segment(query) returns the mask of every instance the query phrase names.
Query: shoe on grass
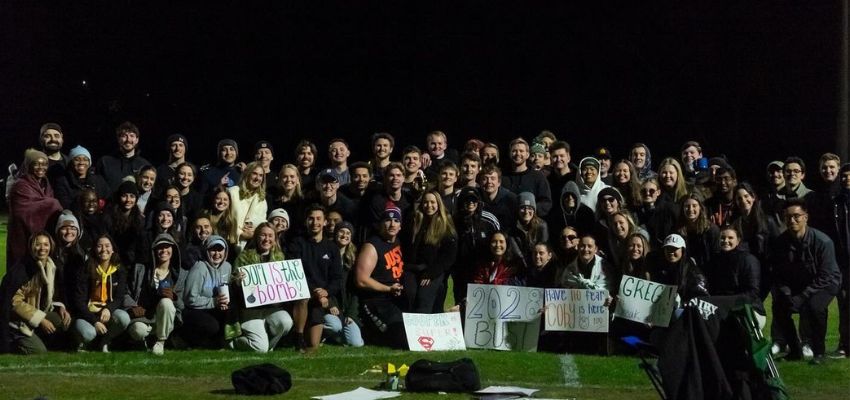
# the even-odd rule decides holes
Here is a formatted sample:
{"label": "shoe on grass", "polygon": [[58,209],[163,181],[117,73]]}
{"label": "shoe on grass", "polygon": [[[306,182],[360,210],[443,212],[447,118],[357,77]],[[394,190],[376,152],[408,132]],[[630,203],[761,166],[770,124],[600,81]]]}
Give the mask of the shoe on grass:
{"label": "shoe on grass", "polygon": [[778,343],[774,342],[771,347],[771,353],[774,357],[775,356],[785,351],[786,347],[785,345],[781,345]]}
{"label": "shoe on grass", "polygon": [[835,352],[831,353],[829,357],[835,359],[847,358],[847,352],[846,350],[842,348],[838,348]]}
{"label": "shoe on grass", "polygon": [[804,359],[808,360],[813,359],[814,355],[814,354],[810,346],[810,345],[807,344],[802,346],[802,355]]}
{"label": "shoe on grass", "polygon": [[164,353],[164,341],[158,341],[153,345],[152,350],[152,354],[159,356],[162,356]]}
{"label": "shoe on grass", "polygon": [[103,346],[102,344],[101,352],[104,353],[109,353],[108,344],[104,344]]}
{"label": "shoe on grass", "polygon": [[827,359],[827,357],[823,354],[818,354],[820,355],[813,356],[813,358],[807,362],[811,365],[822,365],[826,363]]}

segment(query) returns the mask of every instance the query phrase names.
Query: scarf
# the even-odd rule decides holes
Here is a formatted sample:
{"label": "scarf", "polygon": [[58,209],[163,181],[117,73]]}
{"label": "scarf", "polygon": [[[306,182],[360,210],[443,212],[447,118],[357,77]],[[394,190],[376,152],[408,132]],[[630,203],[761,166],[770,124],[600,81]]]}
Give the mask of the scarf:
{"label": "scarf", "polygon": [[112,301],[111,281],[112,282],[111,276],[118,270],[118,265],[110,265],[104,270],[102,266],[98,265],[95,271],[99,279],[99,284],[92,288],[91,299],[89,303],[89,310],[93,312],[97,312],[110,301]]}
{"label": "scarf", "polygon": [[[52,259],[48,258],[46,261],[37,260],[39,278],[42,282],[46,290],[43,292],[39,299],[39,304],[37,304],[38,309],[48,312],[52,311],[54,294],[55,292],[55,281],[56,267]],[[45,301],[42,303],[42,298]]]}

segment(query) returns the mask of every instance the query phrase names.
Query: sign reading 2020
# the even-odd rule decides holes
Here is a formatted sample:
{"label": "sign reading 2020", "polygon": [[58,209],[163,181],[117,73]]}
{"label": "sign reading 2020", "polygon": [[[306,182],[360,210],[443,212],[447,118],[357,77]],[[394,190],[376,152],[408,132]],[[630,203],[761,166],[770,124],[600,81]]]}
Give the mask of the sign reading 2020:
{"label": "sign reading 2020", "polygon": [[540,325],[540,317],[543,306],[543,289],[526,287],[468,284],[464,334],[467,348],[475,348],[522,351],[536,351]]}

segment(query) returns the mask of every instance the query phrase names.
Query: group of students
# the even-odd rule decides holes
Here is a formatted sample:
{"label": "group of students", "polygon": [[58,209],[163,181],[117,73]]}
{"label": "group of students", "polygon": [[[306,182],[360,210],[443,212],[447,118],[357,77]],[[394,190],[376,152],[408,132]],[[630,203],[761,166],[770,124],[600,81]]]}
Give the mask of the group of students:
{"label": "group of students", "polygon": [[[498,145],[471,138],[460,153],[447,146],[447,135],[437,130],[426,135],[426,151],[410,145],[401,152],[400,162],[392,161],[395,139],[388,133],[373,134],[370,159],[348,164],[351,154],[344,138],[329,141],[327,168],[319,168],[317,145],[304,139],[294,147],[294,162],[273,168],[274,146],[269,140],[256,143],[252,162],[240,163],[238,142],[229,138],[219,141],[216,161],[199,168],[186,160],[188,138],[178,134],[167,138],[168,161],[156,168],[138,154],[139,128],[128,122],[115,129],[119,152],[101,158],[94,169],[91,153],[80,145],[63,154],[64,135],[60,126],[49,122],[40,129],[40,150],[30,149],[7,194],[10,209],[6,275],[1,286],[3,350],[35,354],[51,349],[107,350],[117,339],[123,346],[144,345],[159,355],[168,347],[222,347],[263,352],[274,349],[285,336],[300,350],[314,349],[328,341],[354,346],[366,344],[406,347],[402,312],[433,313],[464,309],[467,283],[608,290],[610,308],[616,307],[620,280],[626,275],[677,286],[681,305],[698,296],[732,296],[753,306],[764,324],[764,298],[773,294],[773,346],[792,360],[810,354],[818,364],[825,358],[826,306],[838,296],[841,323],[838,355],[846,356],[849,347],[847,288],[850,194],[850,166],[829,153],[820,159],[822,183],[815,192],[804,186],[805,162],[795,156],[769,163],[766,188],[760,192],[739,177],[727,159],[703,157],[699,143],[685,142],[679,157],[667,157],[653,170],[649,146],[636,142],[624,159],[614,162],[606,147],[572,164],[569,144],[546,130],[530,143],[521,137],[510,142],[503,160]],[[288,259],[302,260],[311,298],[253,308],[246,307],[241,290],[241,266]],[[611,335],[645,334],[651,327],[616,320]],[[558,337],[545,345],[561,350],[570,338]],[[581,345],[566,346],[571,351],[597,351]],[[449,286],[453,287],[454,304],[445,305]],[[802,315],[799,330],[791,320],[793,312]]]}

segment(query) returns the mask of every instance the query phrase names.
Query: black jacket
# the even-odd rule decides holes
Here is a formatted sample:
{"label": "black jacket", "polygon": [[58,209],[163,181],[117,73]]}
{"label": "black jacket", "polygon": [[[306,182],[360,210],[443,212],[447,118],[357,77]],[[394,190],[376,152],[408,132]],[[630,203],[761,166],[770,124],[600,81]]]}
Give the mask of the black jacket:
{"label": "black jacket", "polygon": [[836,260],[833,242],[826,234],[814,228],[808,227],[802,239],[798,240],[790,231],[786,231],[777,238],[772,247],[770,259],[773,271],[774,288],[789,288],[792,295],[800,295],[804,298],[808,298],[823,290],[836,291],[841,281],[841,277]]}
{"label": "black jacket", "polygon": [[713,257],[711,263],[705,270],[708,288],[713,296],[739,296],[741,301],[752,304],[753,309],[764,315],[765,310],[761,301],[760,290],[761,284],[760,280],[761,268],[758,259],[740,244],[736,249],[726,252],[722,251]]}
{"label": "black jacket", "polygon": [[[77,285],[70,301],[73,316],[93,324],[98,321],[97,315],[89,311],[88,307],[91,291],[97,277],[91,275],[90,266],[86,265],[77,273]],[[112,312],[122,307],[124,301],[126,290],[127,267],[121,264],[117,270],[109,277],[111,289],[110,301],[108,301],[106,307]]]}
{"label": "black jacket", "polygon": [[137,148],[133,156],[128,158],[121,154],[108,155],[101,158],[98,162],[95,172],[104,178],[111,192],[115,193],[124,178],[128,176],[134,176],[145,166],[151,165],[147,160],[140,156]]}
{"label": "black jacket", "polygon": [[678,286],[677,291],[683,303],[685,303],[691,299],[697,297],[709,295],[706,279],[701,269],[697,266],[692,258],[685,252],[680,260],[673,264],[668,263],[664,258],[661,250],[650,254],[649,258],[651,259],[653,268],[650,272],[653,281],[664,284]]}
{"label": "black jacket", "polygon": [[334,299],[338,299],[343,285],[342,262],[338,247],[331,241],[327,239],[317,242],[304,236],[299,236],[290,242],[285,252],[287,259],[301,259],[310,290],[317,288],[324,288]]}

